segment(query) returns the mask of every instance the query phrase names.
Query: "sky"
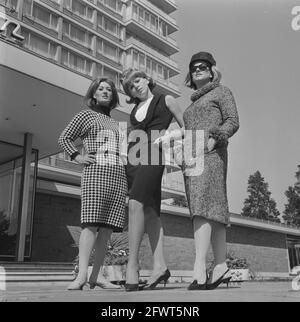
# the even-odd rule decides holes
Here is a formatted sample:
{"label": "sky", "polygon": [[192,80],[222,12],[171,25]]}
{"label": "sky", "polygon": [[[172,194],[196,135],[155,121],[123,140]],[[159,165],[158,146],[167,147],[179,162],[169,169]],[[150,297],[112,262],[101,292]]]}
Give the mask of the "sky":
{"label": "sky", "polygon": [[200,51],[208,51],[212,53],[223,76],[222,83],[231,89],[236,101],[240,119],[240,130],[230,139],[229,150],[229,161],[227,182],[229,206],[231,212],[240,213],[247,195],[248,177],[258,169],[267,183],[281,215],[287,202],[285,191],[296,182],[295,174],[300,163],[300,31],[292,29],[292,20],[297,18],[291,13],[294,6],[300,6],[300,1],[284,0],[176,0],[178,7],[175,17],[180,30],[173,35],[177,40],[180,52],[172,57],[178,62],[181,74],[173,79],[179,84],[182,95],[178,100],[183,110],[189,105],[192,91],[183,85],[191,55]]}

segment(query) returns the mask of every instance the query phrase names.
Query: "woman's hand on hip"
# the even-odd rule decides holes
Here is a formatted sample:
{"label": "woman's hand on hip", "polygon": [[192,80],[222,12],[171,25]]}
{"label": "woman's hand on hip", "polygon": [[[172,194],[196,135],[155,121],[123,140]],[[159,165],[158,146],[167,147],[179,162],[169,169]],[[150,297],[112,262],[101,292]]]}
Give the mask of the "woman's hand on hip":
{"label": "woman's hand on hip", "polygon": [[85,156],[79,155],[77,155],[75,159],[75,161],[79,164],[88,165],[96,163],[96,155],[88,154],[83,155]]}
{"label": "woman's hand on hip", "polygon": [[213,138],[209,138],[207,144],[207,148],[208,152],[211,152],[214,148],[216,144],[216,140]]}

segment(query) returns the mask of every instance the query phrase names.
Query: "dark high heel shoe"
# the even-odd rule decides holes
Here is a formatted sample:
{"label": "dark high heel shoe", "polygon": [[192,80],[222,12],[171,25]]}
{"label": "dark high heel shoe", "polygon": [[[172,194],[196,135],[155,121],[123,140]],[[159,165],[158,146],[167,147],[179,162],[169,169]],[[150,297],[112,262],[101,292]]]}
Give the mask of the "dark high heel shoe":
{"label": "dark high heel shoe", "polygon": [[207,283],[208,281],[208,276],[206,272],[206,280],[204,284],[199,284],[197,280],[195,280],[189,285],[187,289],[190,290],[206,290]]}
{"label": "dark high heel shoe", "polygon": [[167,282],[171,275],[170,271],[167,268],[164,273],[157,278],[153,283],[149,284],[145,284],[143,287],[144,290],[151,289],[149,290],[153,290],[160,282],[164,282],[164,287],[165,287]]}
{"label": "dark high heel shoe", "polygon": [[229,281],[231,278],[231,276],[229,277],[224,278],[224,277],[229,271],[229,269],[228,269],[213,283],[208,283],[206,287],[207,287],[207,290],[212,290],[216,288],[222,283],[224,282],[227,283],[227,287],[229,282]]}
{"label": "dark high heel shoe", "polygon": [[222,283],[227,284],[227,287],[228,289],[228,285],[232,277],[233,276],[229,276],[229,277],[223,279]]}

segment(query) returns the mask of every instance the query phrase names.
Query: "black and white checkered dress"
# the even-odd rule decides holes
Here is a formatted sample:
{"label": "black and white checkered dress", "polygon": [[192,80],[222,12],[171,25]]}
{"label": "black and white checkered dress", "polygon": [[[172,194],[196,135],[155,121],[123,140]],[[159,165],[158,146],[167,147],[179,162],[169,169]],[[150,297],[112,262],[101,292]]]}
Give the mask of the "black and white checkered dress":
{"label": "black and white checkered dress", "polygon": [[119,123],[108,116],[91,110],[83,110],[74,117],[62,133],[59,139],[59,145],[73,158],[79,153],[73,142],[79,137],[82,141],[86,153],[96,154],[97,162],[93,164],[84,166],[81,182],[81,221],[82,227],[91,226],[103,226],[112,228],[115,230],[122,230],[124,225],[125,211],[125,202],[127,191],[127,182],[124,165],[122,163],[119,154],[119,148],[122,138],[119,129]]}

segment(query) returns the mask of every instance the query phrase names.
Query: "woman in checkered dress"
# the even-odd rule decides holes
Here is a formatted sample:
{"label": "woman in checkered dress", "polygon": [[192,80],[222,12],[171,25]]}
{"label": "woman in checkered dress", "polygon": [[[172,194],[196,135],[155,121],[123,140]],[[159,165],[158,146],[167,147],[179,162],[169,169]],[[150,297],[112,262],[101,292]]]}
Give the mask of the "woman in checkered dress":
{"label": "woman in checkered dress", "polygon": [[[117,91],[113,82],[106,78],[100,78],[93,81],[85,97],[86,104],[90,109],[83,110],[74,117],[62,133],[59,139],[60,146],[77,162],[84,165],[81,183],[81,220],[82,230],[79,243],[79,272],[77,278],[69,285],[68,290],[81,289],[87,280],[87,272],[90,255],[95,245],[95,259],[93,269],[88,282],[92,288],[98,285],[97,280],[98,274],[106,253],[107,242],[114,230],[120,231],[123,229],[125,213],[125,202],[127,190],[127,181],[124,167],[119,154],[120,143],[122,139],[119,129],[119,123],[110,117],[110,111],[118,105],[119,100]],[[82,156],[73,144],[78,137],[82,140],[86,154]]]}

